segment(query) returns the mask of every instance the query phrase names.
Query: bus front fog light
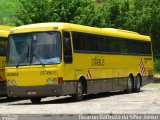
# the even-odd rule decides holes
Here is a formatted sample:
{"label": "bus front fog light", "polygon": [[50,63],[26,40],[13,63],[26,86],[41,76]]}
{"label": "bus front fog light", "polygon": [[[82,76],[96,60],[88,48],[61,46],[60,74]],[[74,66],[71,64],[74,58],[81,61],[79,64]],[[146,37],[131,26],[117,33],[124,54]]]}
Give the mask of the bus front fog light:
{"label": "bus front fog light", "polygon": [[58,92],[56,90],[52,90],[53,94],[54,93]]}
{"label": "bus front fog light", "polygon": [[9,91],[9,94],[13,94],[13,91]]}

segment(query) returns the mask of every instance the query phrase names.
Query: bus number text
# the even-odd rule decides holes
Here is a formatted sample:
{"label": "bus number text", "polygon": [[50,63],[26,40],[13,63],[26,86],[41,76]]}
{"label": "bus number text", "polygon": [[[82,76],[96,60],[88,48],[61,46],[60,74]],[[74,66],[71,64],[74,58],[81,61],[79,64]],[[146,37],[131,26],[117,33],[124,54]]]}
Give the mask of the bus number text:
{"label": "bus number text", "polygon": [[19,73],[8,73],[7,76],[19,76]]}
{"label": "bus number text", "polygon": [[56,71],[48,71],[44,70],[46,71],[42,71],[41,70],[40,75],[56,75]]}
{"label": "bus number text", "polygon": [[105,60],[102,58],[94,57],[96,58],[93,58],[91,59],[92,63],[91,65],[94,66],[104,66],[105,64]]}

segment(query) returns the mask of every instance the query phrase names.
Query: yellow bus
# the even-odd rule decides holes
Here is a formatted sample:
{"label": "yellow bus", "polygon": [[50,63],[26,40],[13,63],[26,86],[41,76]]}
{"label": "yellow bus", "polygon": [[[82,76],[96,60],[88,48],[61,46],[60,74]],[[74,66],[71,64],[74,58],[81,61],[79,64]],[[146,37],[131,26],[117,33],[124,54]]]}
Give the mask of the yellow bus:
{"label": "yellow bus", "polygon": [[5,70],[4,71],[6,58],[7,48],[7,39],[9,34],[9,30],[12,28],[10,26],[0,25],[0,93],[1,97],[3,95],[7,95],[6,85]]}
{"label": "yellow bus", "polygon": [[55,22],[51,23],[41,23],[21,26],[12,29],[9,38],[8,52],[6,65],[7,89],[8,96],[13,97],[29,97],[32,103],[39,103],[43,97],[52,96],[71,95],[76,100],[82,100],[83,95],[111,91],[124,90],[129,93],[134,91],[136,92],[140,91],[141,86],[151,81],[153,76],[153,61],[151,47],[151,40],[149,36],[141,35],[135,32],[106,28],[98,28],[73,24],[67,23],[58,23]]}

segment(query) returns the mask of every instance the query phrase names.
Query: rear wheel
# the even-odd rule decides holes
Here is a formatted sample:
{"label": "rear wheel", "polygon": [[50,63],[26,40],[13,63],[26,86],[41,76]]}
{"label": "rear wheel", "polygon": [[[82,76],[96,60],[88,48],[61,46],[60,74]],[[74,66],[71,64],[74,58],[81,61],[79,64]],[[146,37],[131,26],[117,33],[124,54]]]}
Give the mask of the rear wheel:
{"label": "rear wheel", "polygon": [[130,75],[127,80],[127,88],[126,92],[128,93],[132,93],[133,91],[133,79]]}
{"label": "rear wheel", "polygon": [[76,94],[75,94],[72,96],[75,101],[79,101],[83,99],[83,90],[84,92],[83,88],[84,89],[83,85],[81,81],[78,81],[77,84],[76,90]]}
{"label": "rear wheel", "polygon": [[141,83],[141,79],[139,75],[137,75],[135,83],[135,90],[133,91],[138,92],[140,91]]}
{"label": "rear wheel", "polygon": [[40,103],[41,99],[42,98],[30,98],[30,99],[33,104],[37,104]]}

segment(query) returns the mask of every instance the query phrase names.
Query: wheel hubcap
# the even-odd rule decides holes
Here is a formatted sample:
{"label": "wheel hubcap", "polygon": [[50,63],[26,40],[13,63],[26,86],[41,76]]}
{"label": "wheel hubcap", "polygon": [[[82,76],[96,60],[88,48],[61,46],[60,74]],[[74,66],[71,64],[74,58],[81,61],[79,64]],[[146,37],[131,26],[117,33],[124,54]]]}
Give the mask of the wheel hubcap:
{"label": "wheel hubcap", "polygon": [[140,88],[140,79],[141,78],[137,77],[137,83],[136,84],[137,88]]}
{"label": "wheel hubcap", "polygon": [[132,89],[132,82],[131,78],[128,78],[128,89]]}
{"label": "wheel hubcap", "polygon": [[81,96],[82,96],[83,92],[82,91],[82,86],[81,82],[78,82],[78,95]]}

